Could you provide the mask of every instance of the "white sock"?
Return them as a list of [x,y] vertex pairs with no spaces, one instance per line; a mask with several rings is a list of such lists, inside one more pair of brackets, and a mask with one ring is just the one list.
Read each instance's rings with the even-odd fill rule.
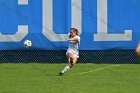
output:
[[68,62],[70,63],[70,58],[68,58]]
[[70,71],[70,67],[68,66],[67,66],[60,72],[64,73],[68,71],[69,69]]

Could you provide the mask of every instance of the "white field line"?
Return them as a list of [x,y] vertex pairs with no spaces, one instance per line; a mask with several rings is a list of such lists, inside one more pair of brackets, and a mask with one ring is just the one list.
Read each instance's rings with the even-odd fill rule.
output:
[[99,68],[97,69],[84,72],[72,74],[68,74],[71,75],[76,75],[81,74],[79,75],[84,74],[94,72],[108,68],[111,68],[117,66],[121,66],[119,65],[110,65],[112,66],[108,66],[101,68]]

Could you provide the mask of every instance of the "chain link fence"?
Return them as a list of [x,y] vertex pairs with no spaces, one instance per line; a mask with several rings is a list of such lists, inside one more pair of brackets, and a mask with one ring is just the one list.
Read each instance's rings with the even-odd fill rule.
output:
[[[0,52],[0,63],[66,63],[67,61],[66,55],[66,50],[3,50],[1,51]],[[134,50],[80,50],[79,55],[80,53],[80,56],[77,63],[95,63],[100,64],[104,63],[119,64],[139,64],[140,62],[140,60],[137,58]]]

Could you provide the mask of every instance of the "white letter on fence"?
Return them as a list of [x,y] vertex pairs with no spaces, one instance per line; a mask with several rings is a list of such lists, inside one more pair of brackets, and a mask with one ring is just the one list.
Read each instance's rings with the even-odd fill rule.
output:
[[132,30],[125,30],[124,34],[108,34],[107,31],[108,30],[107,25],[108,23],[107,16],[108,18],[107,13],[108,15],[107,8],[107,0],[97,0],[97,34],[94,34],[94,41],[125,41],[132,40]]
[[[5,35],[0,33],[0,42],[18,42],[22,40],[28,33],[28,25],[18,25],[18,30],[15,34],[11,35],[6,35],[5,33]],[[28,0],[18,0],[18,4],[21,5],[28,5]]]
[[77,28],[79,32],[79,36],[82,32],[81,27],[82,29],[81,25],[82,27],[82,21],[81,23],[82,17],[82,1],[80,0],[72,0],[71,4],[72,6],[72,13],[71,11],[72,15],[71,18],[72,16],[72,27]]
[[[44,36],[45,36],[51,41],[67,41],[68,37],[68,34],[57,34],[53,32],[53,7],[52,9],[53,1],[51,0],[43,0],[42,4],[43,2],[43,29],[42,27],[43,31]],[[79,11],[79,10],[74,7],[76,6],[72,6],[72,27],[74,27],[78,29],[79,29],[79,30],[81,34],[81,11]],[[76,0],[72,0],[72,4],[74,2],[78,3],[77,2]],[[81,6],[81,0],[79,0],[80,2],[78,2],[81,8]]]

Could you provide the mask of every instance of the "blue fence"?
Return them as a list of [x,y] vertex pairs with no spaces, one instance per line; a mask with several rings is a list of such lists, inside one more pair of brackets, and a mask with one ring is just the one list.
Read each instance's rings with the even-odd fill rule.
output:
[[23,45],[24,40],[28,39],[32,41],[32,45],[31,49],[54,50],[66,50],[68,45],[67,40],[69,32],[70,27],[75,27],[79,30],[81,41],[80,50],[94,50],[117,49],[135,49],[137,43],[140,38],[140,25],[139,27],[140,21],[140,11],[139,13],[140,5],[140,0],[0,0],[0,50],[26,50]]

